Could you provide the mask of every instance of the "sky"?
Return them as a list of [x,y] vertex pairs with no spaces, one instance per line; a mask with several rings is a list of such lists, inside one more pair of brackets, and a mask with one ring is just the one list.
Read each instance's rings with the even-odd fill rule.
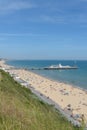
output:
[[80,60],[87,60],[87,0],[0,0],[0,56],[1,58],[12,59],[64,59],[64,60],[68,59],[75,60],[75,59]]

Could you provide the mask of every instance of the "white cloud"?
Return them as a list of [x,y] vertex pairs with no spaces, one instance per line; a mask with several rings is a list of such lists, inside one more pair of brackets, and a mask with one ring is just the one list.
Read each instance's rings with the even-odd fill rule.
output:
[[43,36],[48,36],[44,34],[40,34],[28,33],[0,33],[0,37],[19,37],[32,36],[38,37]]
[[47,23],[51,24],[49,23],[54,24],[83,24],[81,25],[85,24],[86,26],[87,22],[87,18],[86,14],[64,14],[54,15],[56,14],[52,15],[48,14],[49,15],[42,15],[35,17],[31,16],[33,17],[27,19],[27,21],[35,23]]
[[5,2],[0,2],[0,13],[5,13],[10,11],[14,11],[26,9],[36,8],[36,5],[30,2],[22,1],[16,1],[10,0],[12,1],[8,0]]
[[[41,11],[40,15],[35,16],[31,16],[28,20],[32,22],[40,22],[55,23],[61,23],[65,24],[72,23],[80,23],[82,24],[87,23],[87,16],[86,18],[87,10],[87,5],[83,3],[83,1],[87,1],[87,0],[77,0],[69,1],[71,0],[62,1],[64,0],[59,1],[59,0],[58,1],[54,0],[49,0],[51,1],[48,0],[46,3],[45,1],[41,4],[42,3],[37,4],[40,6],[38,6],[41,10],[39,11]],[[44,12],[42,11],[43,9],[44,11]]]
[[[32,1],[28,0],[6,0],[4,3],[3,0],[0,0],[0,14],[5,13],[5,14],[7,13],[11,13],[15,11],[30,9],[36,8],[37,10],[32,11],[31,14],[33,14],[29,16],[27,15],[25,19],[25,20],[31,22],[39,22],[56,23],[64,23],[62,24],[69,23],[87,23],[87,17],[86,19],[87,10],[86,5],[84,8],[84,4],[81,4],[82,2],[87,1],[87,0],[76,0],[70,1],[71,0],[62,1],[64,0],[60,1],[52,0],[45,1],[47,0],[30,0]],[[84,13],[85,11],[85,15]]]
[[65,22],[64,17],[60,15],[61,16],[54,16],[44,15],[42,16],[41,17],[42,21],[44,22],[57,23],[64,23]]

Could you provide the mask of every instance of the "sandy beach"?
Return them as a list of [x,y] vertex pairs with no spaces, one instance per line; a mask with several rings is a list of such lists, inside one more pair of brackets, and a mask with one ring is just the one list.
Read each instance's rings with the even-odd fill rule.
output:
[[86,123],[87,123],[87,91],[82,90],[71,85],[60,82],[54,81],[41,76],[34,73],[33,72],[22,69],[11,69],[11,67],[7,65],[6,65],[4,61],[0,61],[0,65],[3,69],[6,68],[4,69],[8,69],[11,71],[9,72],[18,76],[22,79],[30,84],[30,86],[31,86],[36,90],[40,92],[41,94],[46,96],[46,97],[51,99],[56,103],[64,110],[66,111],[67,110],[71,112],[71,116],[78,115],[76,114],[81,115],[82,115]]

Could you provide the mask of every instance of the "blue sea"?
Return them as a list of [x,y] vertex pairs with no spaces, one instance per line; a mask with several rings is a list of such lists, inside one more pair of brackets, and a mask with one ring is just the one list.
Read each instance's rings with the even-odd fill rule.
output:
[[63,82],[74,85],[75,86],[80,87],[87,90],[87,61],[72,61],[68,60],[70,61],[66,60],[10,60],[6,62],[8,64],[14,66],[18,68],[25,68],[30,70],[32,68],[40,68],[47,67],[51,65],[58,65],[60,63],[63,65],[68,65],[72,66],[74,65],[78,66],[78,69],[68,70],[31,70],[31,71],[39,74],[43,76],[51,79],[54,80],[58,81]]

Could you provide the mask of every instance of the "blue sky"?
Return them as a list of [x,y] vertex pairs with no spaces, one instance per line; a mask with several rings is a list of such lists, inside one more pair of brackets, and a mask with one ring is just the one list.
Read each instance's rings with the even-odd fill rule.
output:
[[82,60],[87,59],[87,0],[0,0],[0,57],[4,58],[13,59],[84,59]]

